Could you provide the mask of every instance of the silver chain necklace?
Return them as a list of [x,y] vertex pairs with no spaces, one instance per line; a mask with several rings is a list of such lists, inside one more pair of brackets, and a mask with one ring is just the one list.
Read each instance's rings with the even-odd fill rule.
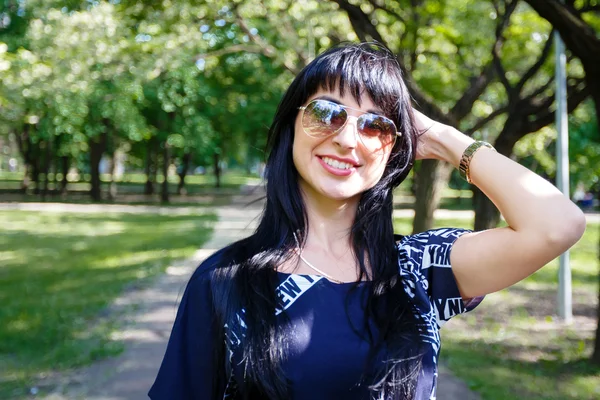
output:
[[302,253],[302,249],[295,233],[293,233],[293,234],[298,250],[294,250],[295,252],[304,263],[309,267],[327,279],[335,283],[347,283],[343,281],[341,281],[332,277],[328,274],[319,269],[313,265],[307,260],[303,257]]

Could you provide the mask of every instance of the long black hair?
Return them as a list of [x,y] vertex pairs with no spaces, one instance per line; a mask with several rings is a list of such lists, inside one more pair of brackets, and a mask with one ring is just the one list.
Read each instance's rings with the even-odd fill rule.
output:
[[[338,45],[321,54],[301,71],[288,88],[279,105],[269,132],[266,172],[266,204],[255,234],[226,248],[212,279],[212,289],[219,329],[215,333],[215,343],[225,343],[228,330],[242,329],[239,316],[243,313],[243,332],[233,333],[241,348],[245,371],[242,398],[289,399],[289,383],[281,367],[286,355],[286,339],[276,321],[275,311],[277,303],[275,289],[278,284],[277,267],[288,258],[296,244],[293,234],[298,233],[300,243],[305,242],[308,220],[298,182],[298,174],[292,159],[294,127],[299,107],[320,89],[350,93],[359,104],[365,94],[395,123],[401,135],[395,143],[381,179],[361,196],[351,231],[352,246],[360,269],[360,281],[366,276],[371,278],[365,310],[366,320],[375,322],[376,332],[368,330],[367,338],[371,343],[372,366],[363,375],[374,395],[388,399],[412,399],[420,364],[421,349],[415,314],[399,276],[398,257],[392,222],[392,191],[404,180],[414,163],[418,133],[414,123],[409,93],[403,81],[401,70],[393,54],[382,46],[364,43]],[[216,347],[217,375],[217,388],[224,388],[225,382],[221,381],[232,374],[228,346]],[[386,360],[375,361],[382,348],[386,350]],[[370,268],[368,273],[366,259]]]

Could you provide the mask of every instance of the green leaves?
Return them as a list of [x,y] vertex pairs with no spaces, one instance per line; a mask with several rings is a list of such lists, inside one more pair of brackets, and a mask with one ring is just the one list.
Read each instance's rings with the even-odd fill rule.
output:
[[[455,119],[467,130],[481,122],[486,128],[480,134],[494,136],[501,130],[503,119],[484,119],[506,106],[510,96],[496,71],[490,68],[494,44],[508,84],[515,85],[540,55],[551,27],[526,5],[519,5],[503,29],[499,29],[508,5],[504,2],[483,2],[474,0],[349,2],[344,0],[328,1],[254,0],[230,2],[219,0],[164,0],[156,3],[103,1],[93,2],[29,1],[6,10],[10,23],[0,27],[0,134],[22,131],[24,125],[36,125],[35,134],[43,138],[61,137],[61,152],[77,154],[82,138],[91,139],[108,130],[123,143],[134,143],[154,138],[163,143],[167,139],[175,152],[191,150],[208,155],[216,150],[245,164],[261,158],[267,131],[279,99],[294,75],[319,53],[339,41],[380,38],[394,51],[414,82],[412,89],[417,100],[425,100],[445,114],[455,113]],[[525,85],[523,94],[531,93],[546,84],[553,74],[551,60],[547,60]],[[571,61],[569,68],[572,76],[582,76],[583,70],[577,62]],[[487,80],[478,93],[477,79]],[[455,109],[458,101],[465,101],[460,112]]]

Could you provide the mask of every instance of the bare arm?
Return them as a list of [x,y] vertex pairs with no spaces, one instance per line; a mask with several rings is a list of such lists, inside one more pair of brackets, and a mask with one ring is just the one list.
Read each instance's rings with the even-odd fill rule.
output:
[[[463,298],[470,298],[501,290],[525,278],[565,251],[579,240],[585,229],[585,218],[580,209],[551,184],[528,169],[488,148],[480,148],[473,157],[470,164],[470,175],[472,182],[498,207],[509,226],[462,235],[456,242],[451,253],[452,268]],[[463,152],[474,140],[453,128],[434,121],[415,110],[415,116],[419,129],[426,131],[419,140],[417,157],[443,160],[457,167]]]

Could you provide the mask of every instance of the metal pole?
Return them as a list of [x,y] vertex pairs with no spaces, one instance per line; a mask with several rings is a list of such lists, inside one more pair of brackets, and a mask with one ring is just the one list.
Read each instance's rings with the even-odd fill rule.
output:
[[[568,134],[567,104],[566,91],[566,57],[564,49],[564,44],[558,32],[555,32],[556,74],[556,101],[557,105],[556,114],[557,142],[556,140],[557,166],[557,172],[556,179],[557,187],[562,191],[565,196],[570,197],[569,182]],[[558,315],[560,319],[567,323],[572,322],[572,289],[569,250],[568,250],[559,257],[559,266],[558,279],[559,283],[558,300]]]

